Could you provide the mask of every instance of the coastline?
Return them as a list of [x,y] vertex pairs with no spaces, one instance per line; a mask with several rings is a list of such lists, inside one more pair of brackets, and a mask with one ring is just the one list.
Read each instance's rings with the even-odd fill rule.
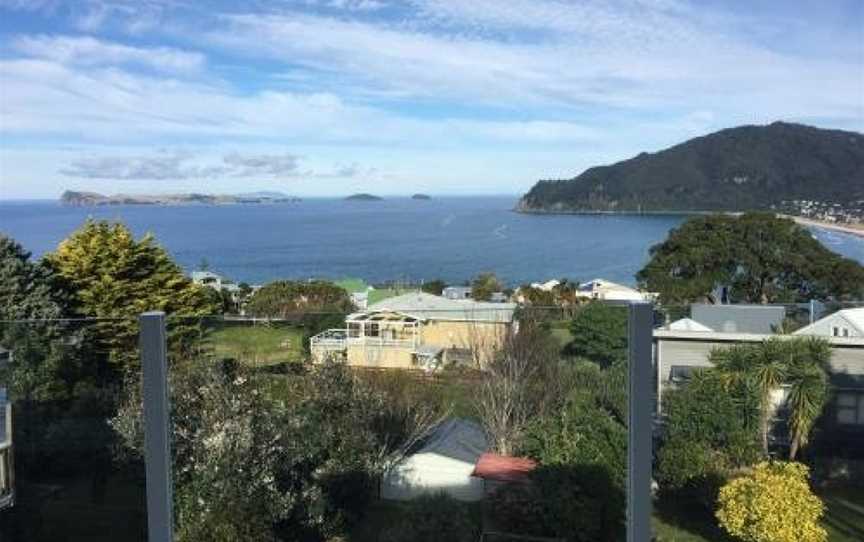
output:
[[851,235],[864,238],[864,225],[844,225],[801,217],[789,215],[779,215],[785,218],[789,218],[798,224],[804,226],[809,226]]

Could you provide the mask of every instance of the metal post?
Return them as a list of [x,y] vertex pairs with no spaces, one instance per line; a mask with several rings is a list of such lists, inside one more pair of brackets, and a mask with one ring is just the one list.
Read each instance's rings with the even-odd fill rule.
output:
[[139,339],[143,380],[145,444],[146,483],[148,538],[149,542],[173,542],[173,493],[171,475],[171,462],[169,432],[169,406],[167,376],[167,354],[165,312],[147,312],[140,316],[140,335]]
[[653,308],[650,303],[632,303],[629,307],[629,386],[628,401],[629,413],[628,436],[627,513],[627,542],[646,542],[651,540],[651,527],[652,433],[652,356]]

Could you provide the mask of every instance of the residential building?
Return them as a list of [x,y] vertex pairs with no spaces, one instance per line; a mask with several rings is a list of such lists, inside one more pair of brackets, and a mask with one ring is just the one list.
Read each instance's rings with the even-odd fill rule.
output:
[[[852,336],[833,335],[833,328],[846,320],[849,314],[836,317],[834,313],[792,335],[779,335],[772,333],[735,332],[706,330],[685,321],[681,320],[654,331],[654,346],[657,394],[656,410],[661,413],[664,392],[687,382],[694,371],[711,367],[710,354],[713,350],[727,347],[737,344],[751,344],[760,343],[771,338],[791,339],[797,336],[821,336],[829,343],[832,351],[829,370],[829,378],[834,394],[823,426],[831,429],[825,433],[831,438],[841,441],[848,439],[864,439],[864,335]],[[752,314],[746,310],[741,312],[745,317],[743,321],[738,321],[736,326],[751,325],[764,326],[764,322],[756,324]],[[778,390],[774,398],[775,406],[779,406],[786,399],[783,390]],[[776,322],[777,314],[770,317]],[[700,320],[699,326],[706,327]]]
[[585,299],[614,302],[650,301],[656,298],[656,294],[640,291],[633,288],[602,279],[598,278],[580,285],[575,295]]
[[717,304],[691,304],[690,309],[691,319],[714,331],[729,333],[745,333],[768,334],[776,333],[782,328],[786,313],[785,306],[773,305]]
[[238,295],[240,291],[239,285],[232,281],[225,278],[218,274],[208,271],[192,271],[191,276],[194,283],[199,285],[206,286],[219,290],[224,290],[230,292],[234,296]]
[[442,296],[448,299],[455,300],[464,300],[472,298],[472,288],[468,286],[447,286],[442,291]]
[[814,335],[826,337],[864,338],[864,307],[855,308],[840,310],[825,317],[799,330],[793,333],[800,335]]
[[312,337],[310,343],[312,358],[319,362],[330,357],[343,359],[352,366],[433,370],[445,363],[462,359],[481,359],[490,351],[499,345],[512,325],[516,305],[511,303],[476,302],[472,300],[455,300],[420,292],[416,292],[390,298],[371,305],[366,310],[348,315],[345,329],[331,329]]
[[437,427],[421,445],[382,477],[381,487],[381,498],[393,500],[409,500],[424,494],[444,493],[455,499],[463,501],[477,501],[484,497],[484,485],[482,480],[472,476],[477,461],[488,448],[486,436],[481,426],[474,422],[464,419],[453,418],[447,420]]

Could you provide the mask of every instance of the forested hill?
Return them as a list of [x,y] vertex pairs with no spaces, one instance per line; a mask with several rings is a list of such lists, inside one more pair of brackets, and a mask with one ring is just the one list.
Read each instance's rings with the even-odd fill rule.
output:
[[766,209],[785,200],[805,199],[843,204],[864,199],[864,135],[855,132],[823,129],[797,124],[776,122],[766,126],[744,126],[727,129],[693,139],[656,153],[643,153],[633,158],[610,165],[593,167],[572,179],[539,181],[519,202],[519,209],[526,212],[635,211],[704,211]]

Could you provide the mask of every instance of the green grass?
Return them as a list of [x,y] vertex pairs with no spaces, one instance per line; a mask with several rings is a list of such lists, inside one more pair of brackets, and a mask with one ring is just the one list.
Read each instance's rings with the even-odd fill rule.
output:
[[[723,534],[712,518],[685,503],[671,503],[667,501],[659,503],[655,508],[653,527],[659,542],[730,542],[729,538]],[[818,492],[826,506],[826,511],[822,521],[823,526],[827,529],[829,542],[859,542],[864,539],[864,489],[856,487],[826,489]]]
[[361,279],[351,278],[346,278],[334,282],[334,284],[342,288],[350,293],[361,292],[365,291],[369,285],[365,281]]
[[571,319],[564,320],[560,320],[549,322],[549,330],[551,335],[557,342],[560,347],[563,348],[572,341],[573,336],[570,330]]
[[303,354],[303,331],[297,328],[278,326],[273,327],[265,325],[238,325],[227,326],[212,332],[209,337],[209,342],[214,354],[218,357],[227,357],[234,358],[254,366],[269,365],[285,362],[292,362],[301,361]]

